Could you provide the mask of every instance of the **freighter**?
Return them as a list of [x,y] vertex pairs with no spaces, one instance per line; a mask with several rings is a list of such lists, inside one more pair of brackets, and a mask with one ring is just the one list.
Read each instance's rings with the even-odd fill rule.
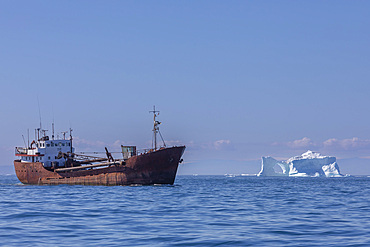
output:
[[[153,111],[154,119],[152,148],[139,152],[135,146],[121,146],[122,150],[122,158],[118,159],[114,159],[111,153],[105,148],[106,157],[96,157],[75,153],[75,149],[72,145],[72,128],[69,132],[69,139],[65,137],[66,131],[63,138],[54,139],[54,132],[51,138],[46,135],[46,131],[39,128],[35,130],[35,140],[25,147],[15,147],[15,154],[17,158],[14,162],[15,171],[18,178],[23,184],[40,185],[56,185],[60,184],[81,185],[136,185],[173,184],[175,179],[179,163],[183,162],[182,157],[186,146],[180,146],[166,147],[165,143],[159,130],[160,121],[155,120],[159,113],[154,107]],[[157,133],[162,138],[163,146],[157,148]]]

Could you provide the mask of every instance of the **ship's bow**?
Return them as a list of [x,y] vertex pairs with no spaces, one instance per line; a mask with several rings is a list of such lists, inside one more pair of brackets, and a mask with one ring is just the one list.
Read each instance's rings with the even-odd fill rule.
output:
[[133,157],[127,161],[127,166],[132,172],[128,173],[126,178],[128,183],[133,184],[173,184],[175,180],[178,167],[185,149],[185,146],[180,146],[178,147],[164,148],[156,151],[140,155]]

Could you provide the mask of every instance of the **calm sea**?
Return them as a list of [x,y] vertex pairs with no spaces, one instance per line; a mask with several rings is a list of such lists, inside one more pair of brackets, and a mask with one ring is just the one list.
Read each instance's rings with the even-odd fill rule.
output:
[[113,187],[95,186],[22,186],[15,176],[0,176],[0,246],[7,246],[370,246],[370,177],[322,178],[277,178],[209,176],[178,176],[174,186],[117,186]]

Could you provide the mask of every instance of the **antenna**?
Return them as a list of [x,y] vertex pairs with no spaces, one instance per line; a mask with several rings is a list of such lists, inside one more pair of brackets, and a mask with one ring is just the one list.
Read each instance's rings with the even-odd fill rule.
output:
[[53,106],[52,108],[53,116],[52,129],[52,140],[54,140],[54,115]]
[[28,139],[28,143],[27,141],[28,146],[27,146],[29,149],[29,129],[27,129]]
[[23,140],[25,145],[25,147],[27,147],[26,144],[24,136],[22,135]]
[[65,140],[65,136],[67,132],[68,134],[68,131],[65,131],[60,133],[64,134],[63,135],[63,139]]
[[72,130],[73,132],[71,125],[71,121],[69,121],[70,129],[69,127],[70,137],[70,153],[73,154],[72,141],[73,140],[72,135]]
[[73,131],[71,127],[70,130],[70,138],[71,150],[70,148],[71,155],[73,153],[72,150],[73,150],[72,147],[72,138],[73,140],[72,135],[72,131]]
[[37,95],[38,107],[39,112],[40,124],[40,131],[42,128],[41,114],[40,108],[39,99]]

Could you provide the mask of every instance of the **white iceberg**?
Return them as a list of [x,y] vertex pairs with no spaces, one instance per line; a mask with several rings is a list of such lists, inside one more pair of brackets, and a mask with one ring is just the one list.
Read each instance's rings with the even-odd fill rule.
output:
[[281,176],[304,177],[344,177],[340,172],[339,167],[336,161],[336,157],[328,156],[323,156],[319,153],[313,152],[309,150],[301,155],[297,156],[291,158],[286,161],[279,161],[271,157],[262,157],[262,163],[261,170],[257,176]]

